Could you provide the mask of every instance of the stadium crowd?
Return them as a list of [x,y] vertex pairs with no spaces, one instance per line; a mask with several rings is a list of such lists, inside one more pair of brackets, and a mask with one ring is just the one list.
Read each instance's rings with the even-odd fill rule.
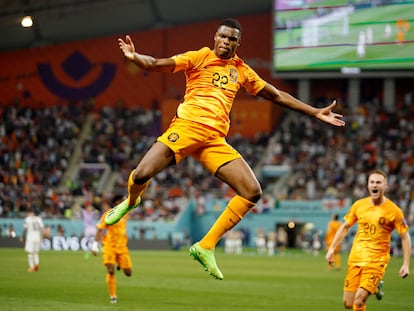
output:
[[57,105],[50,107],[31,108],[23,106],[17,102],[13,105],[0,106],[0,201],[0,216],[5,217],[21,217],[30,205],[35,211],[40,211],[49,217],[59,217],[63,215],[65,210],[71,207],[71,195],[66,193],[58,194],[56,190],[67,167],[84,119],[88,111],[83,107],[78,107],[74,105]]
[[[97,192],[93,184],[86,184],[81,180],[76,180],[63,192],[57,191],[59,184],[66,183],[62,179],[82,129],[84,121],[88,114],[93,113],[92,129],[82,144],[82,162],[106,163],[115,171],[119,172],[119,177],[114,186],[113,193],[123,193],[128,174],[135,163],[155,140],[160,131],[160,114],[159,110],[125,109],[120,106],[103,108],[96,112],[88,105],[58,105],[41,109],[24,107],[17,102],[12,106],[0,106],[0,114],[2,121],[0,125],[0,217],[22,217],[27,207],[31,206],[46,218],[79,217],[79,205],[75,205],[74,196],[79,195],[87,197],[96,209],[100,210],[102,204],[110,199],[110,194]],[[414,223],[414,208],[411,208],[414,182],[414,124],[414,114],[411,96],[407,96],[394,112],[385,111],[379,101],[375,99],[363,102],[355,113],[350,113],[345,106],[341,106],[349,124],[342,130],[334,129],[295,114],[280,125],[272,136],[260,133],[251,140],[237,135],[229,138],[229,143],[242,153],[248,163],[254,168],[259,164],[289,165],[293,172],[286,186],[287,191],[277,196],[273,193],[265,193],[255,212],[260,212],[274,207],[274,202],[285,199],[316,200],[326,198],[357,198],[366,194],[366,174],[371,168],[380,167],[389,174],[389,193],[405,210],[410,223]],[[214,192],[214,196],[226,198],[231,195],[231,189],[216,178],[212,177],[196,162],[189,158],[180,164],[184,169],[172,166],[154,178],[144,198],[143,209],[138,209],[131,215],[133,219],[160,220],[172,220],[188,198],[196,198],[201,202],[207,193]]]
[[311,200],[327,198],[335,198],[339,199],[347,197],[354,200],[367,194],[366,189],[367,172],[375,168],[380,168],[387,172],[389,181],[389,195],[399,203],[409,217],[410,224],[414,222],[414,209],[412,202],[414,198],[414,136],[414,110],[411,96],[406,96],[404,101],[392,112],[386,111],[377,99],[364,102],[360,104],[356,113],[342,112],[346,115],[348,125],[343,131],[331,128],[327,128],[317,122],[311,122],[305,118],[297,117],[290,120],[288,125],[279,129],[281,139],[274,143],[269,145],[270,155],[266,164],[284,164],[291,166],[293,177],[289,181],[286,199],[298,199]]

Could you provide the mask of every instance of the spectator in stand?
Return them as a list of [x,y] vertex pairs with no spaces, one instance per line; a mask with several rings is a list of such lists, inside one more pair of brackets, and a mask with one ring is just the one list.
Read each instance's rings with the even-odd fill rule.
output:
[[0,142],[0,182],[5,186],[0,189],[0,199],[4,205],[3,215],[7,217],[18,217],[21,202],[38,207],[43,216],[60,217],[60,212],[53,195],[49,195],[50,189],[54,188],[59,185],[61,177],[67,168],[68,162],[75,145],[77,136],[79,134],[84,114],[77,114],[74,108],[67,105],[58,105],[41,109],[34,109],[16,104],[0,108]]

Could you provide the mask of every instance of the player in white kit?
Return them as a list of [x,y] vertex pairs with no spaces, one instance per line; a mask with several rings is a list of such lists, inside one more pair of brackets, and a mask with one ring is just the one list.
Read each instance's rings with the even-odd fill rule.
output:
[[24,221],[24,228],[21,240],[25,239],[25,250],[28,254],[29,272],[33,272],[38,271],[40,262],[39,258],[40,244],[43,237],[44,230],[44,226],[41,217],[35,215],[34,211],[30,208],[27,213],[27,216]]

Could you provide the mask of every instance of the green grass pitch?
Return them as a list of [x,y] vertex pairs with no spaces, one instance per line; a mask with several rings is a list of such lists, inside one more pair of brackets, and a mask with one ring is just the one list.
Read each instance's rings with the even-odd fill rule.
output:
[[[27,311],[51,310],[55,311],[78,310],[84,311],[95,310],[104,310],[204,311],[236,310],[240,311],[269,310],[302,310],[327,311],[344,310],[342,303],[342,284],[345,270],[328,273],[323,253],[317,256],[296,250],[289,250],[286,256],[257,256],[252,249],[243,255],[225,255],[221,248],[216,251],[217,261],[225,276],[223,281],[215,280],[202,270],[201,266],[190,258],[186,250],[178,251],[132,251],[134,274],[129,278],[117,271],[118,304],[110,305],[105,282],[105,269],[101,262],[101,257],[86,256],[85,252],[68,252],[42,251],[40,271],[35,273],[28,273],[26,255],[23,249],[0,249],[1,278],[0,283],[0,310],[5,311],[22,310]],[[381,302],[372,297],[368,300],[368,310],[383,310],[402,311],[411,310],[414,303],[412,292],[414,285],[414,276],[402,280],[397,273],[403,259],[396,257],[391,260],[385,279],[385,296]]]

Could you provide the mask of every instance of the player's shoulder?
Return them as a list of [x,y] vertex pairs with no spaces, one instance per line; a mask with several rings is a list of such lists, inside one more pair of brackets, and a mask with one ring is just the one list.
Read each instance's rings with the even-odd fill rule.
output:
[[212,53],[214,52],[210,49],[212,48],[206,47],[202,47],[198,49],[198,52],[203,53]]
[[386,208],[391,208],[398,211],[401,211],[401,209],[398,204],[391,200],[392,199],[386,198],[385,202],[384,204],[388,207]]
[[370,204],[370,197],[365,197],[355,200],[353,204],[352,203],[352,207],[362,207],[366,206]]

